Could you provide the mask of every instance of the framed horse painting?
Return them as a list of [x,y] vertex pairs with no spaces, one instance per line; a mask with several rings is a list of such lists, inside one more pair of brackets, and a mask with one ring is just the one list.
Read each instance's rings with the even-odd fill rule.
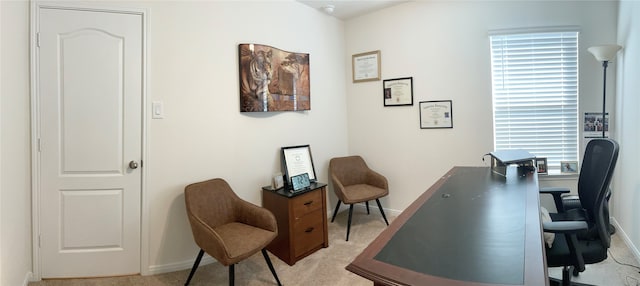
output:
[[257,44],[239,44],[239,74],[240,96],[240,112],[299,111],[310,110],[310,87],[309,64],[309,54],[284,51],[270,46]]

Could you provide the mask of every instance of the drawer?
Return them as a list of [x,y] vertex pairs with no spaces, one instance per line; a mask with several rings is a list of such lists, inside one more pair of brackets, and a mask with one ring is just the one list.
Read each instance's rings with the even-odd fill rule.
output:
[[314,191],[307,193],[293,198],[291,203],[292,205],[292,216],[295,220],[307,214],[322,208],[322,198],[321,196],[322,192],[318,191]]
[[296,221],[294,225],[292,242],[294,247],[294,257],[297,257],[311,250],[320,246],[324,243],[324,233],[322,215],[321,209],[302,217]]

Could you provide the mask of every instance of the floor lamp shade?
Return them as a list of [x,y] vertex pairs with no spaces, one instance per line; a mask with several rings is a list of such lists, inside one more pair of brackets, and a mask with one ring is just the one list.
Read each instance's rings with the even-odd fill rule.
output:
[[596,59],[597,60],[601,62],[606,61],[610,61],[615,57],[617,53],[622,47],[618,45],[604,45],[600,46],[595,46],[588,48],[588,51],[593,54]]
[[606,70],[609,62],[615,57],[617,53],[622,47],[618,45],[603,45],[601,46],[596,46],[588,48],[588,51],[593,54],[596,59],[600,62],[602,62],[603,70],[603,88],[602,111],[602,128],[602,138],[606,138],[605,131],[607,127],[606,116]]

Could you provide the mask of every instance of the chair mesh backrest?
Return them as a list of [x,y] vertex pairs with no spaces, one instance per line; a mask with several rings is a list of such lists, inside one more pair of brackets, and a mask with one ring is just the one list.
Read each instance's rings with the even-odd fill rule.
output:
[[367,181],[367,177],[368,167],[363,159],[359,156],[351,156],[347,157],[343,157],[335,158],[331,159],[330,164],[330,169],[331,175],[335,175],[338,180],[340,181],[343,186],[347,186],[364,183]]
[[214,227],[235,221],[235,213],[234,206],[238,198],[226,181],[218,178],[189,185],[185,188],[185,199],[188,216],[194,216],[202,220],[209,226]]
[[578,191],[581,205],[585,209],[590,220],[595,223],[600,237],[607,246],[609,245],[610,237],[608,230],[609,221],[605,221],[604,207],[609,186],[617,160],[619,147],[617,143],[610,139],[592,139],[587,145],[580,170],[580,174],[578,182]]

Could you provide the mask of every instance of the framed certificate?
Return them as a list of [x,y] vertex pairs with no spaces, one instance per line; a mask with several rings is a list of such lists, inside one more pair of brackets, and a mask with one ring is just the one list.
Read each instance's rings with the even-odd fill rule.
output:
[[360,82],[373,81],[377,81],[381,79],[381,73],[380,64],[381,60],[380,55],[380,50],[376,51],[368,52],[352,55],[352,74],[354,83]]
[[398,106],[413,105],[412,77],[406,77],[408,78],[389,79],[383,81],[383,94],[384,106]]
[[443,128],[453,128],[452,113],[452,100],[444,100],[442,101],[423,101],[419,103],[420,117],[420,129]]
[[292,178],[297,175],[306,174],[311,182],[316,182],[316,175],[309,145],[300,145],[298,146],[281,147],[282,153],[281,159],[284,176],[284,181],[287,186],[292,186]]

